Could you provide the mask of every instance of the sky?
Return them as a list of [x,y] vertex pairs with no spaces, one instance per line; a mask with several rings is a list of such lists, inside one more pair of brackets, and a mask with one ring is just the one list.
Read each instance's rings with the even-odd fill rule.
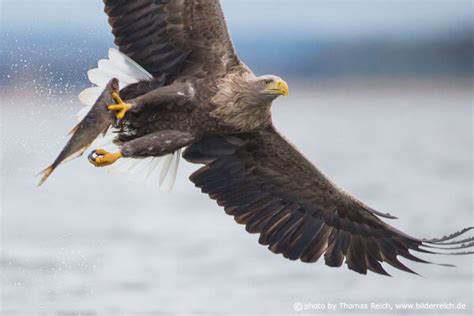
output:
[[[473,2],[469,0],[350,0],[221,0],[231,31],[236,34],[269,35],[281,34],[286,35],[295,33],[326,38],[352,38],[376,36],[401,36],[408,37],[418,35],[434,34],[456,28],[471,28],[474,15]],[[92,31],[108,28],[103,9],[102,0],[83,0],[79,1],[65,0],[0,0],[2,25],[4,31],[14,32],[63,27],[67,29],[80,27],[82,31]]]
[[[339,76],[352,75],[356,76],[398,74],[422,75],[471,73],[473,66],[471,55],[473,47],[472,41],[474,14],[473,2],[468,0],[255,0],[221,0],[231,35],[240,57],[259,74],[274,72],[288,76]],[[11,82],[11,78],[28,75],[39,77],[31,71],[39,67],[48,68],[46,72],[72,81],[85,79],[83,67],[94,67],[98,58],[103,58],[109,47],[113,46],[113,38],[101,0],[0,0],[1,41],[0,58],[1,82]]]

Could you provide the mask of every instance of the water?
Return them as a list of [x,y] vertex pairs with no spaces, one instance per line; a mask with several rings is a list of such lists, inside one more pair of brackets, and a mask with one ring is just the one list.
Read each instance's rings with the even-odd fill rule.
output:
[[[169,194],[128,182],[121,176],[112,176],[91,167],[84,158],[61,166],[42,188],[37,188],[35,175],[50,162],[65,143],[67,131],[74,125],[74,113],[80,108],[72,92],[34,99],[38,95],[18,88],[14,92],[1,89],[2,129],[1,207],[1,315],[255,315],[376,314],[393,315],[422,313],[417,311],[339,309],[335,312],[318,309],[318,303],[391,303],[445,303],[466,304],[466,308],[458,311],[427,310],[426,314],[472,314],[472,257],[431,257],[433,261],[457,264],[457,269],[432,265],[408,264],[425,277],[418,277],[388,268],[393,279],[372,274],[361,276],[344,267],[337,269],[326,267],[322,262],[307,264],[292,262],[273,254],[257,243],[258,236],[250,235],[188,181],[187,176],[198,167],[185,163],[181,165],[175,190]],[[439,83],[365,82],[361,83],[320,83],[310,87],[293,82],[290,98],[279,100],[274,107],[274,119],[278,128],[337,183],[376,209],[397,215],[400,219],[390,223],[418,237],[436,237],[472,224],[473,165],[472,94],[469,82]],[[305,304],[306,312],[295,311],[298,302]]]

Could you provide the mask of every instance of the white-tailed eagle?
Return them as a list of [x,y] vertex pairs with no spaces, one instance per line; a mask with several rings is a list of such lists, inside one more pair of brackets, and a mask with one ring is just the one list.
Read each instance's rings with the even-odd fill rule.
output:
[[[135,164],[125,169],[138,171],[139,177],[174,181],[181,148],[186,148],[182,156],[189,162],[204,165],[189,178],[250,232],[260,234],[259,242],[274,252],[292,260],[314,262],[323,257],[326,264],[337,268],[345,262],[349,269],[365,274],[367,270],[386,275],[382,262],[407,272],[414,272],[398,260],[400,256],[418,262],[427,263],[412,252],[463,254],[472,253],[473,237],[460,237],[472,227],[439,239],[418,239],[402,232],[380,219],[394,217],[376,211],[336,186],[275,129],[271,115],[271,103],[279,96],[288,94],[288,86],[281,78],[271,75],[257,76],[239,59],[229,36],[219,0],[104,0],[105,7],[118,49],[110,49],[109,59],[99,61],[99,67],[89,72],[89,78],[96,86],[81,93],[80,99],[92,107],[72,132],[73,137],[53,165],[45,170],[43,182],[64,159],[82,154],[100,134],[112,138],[118,148],[114,153],[100,148],[89,155],[90,162],[99,167],[128,162]],[[161,177],[156,176],[158,157],[163,157]],[[136,166],[149,163],[150,169]]]

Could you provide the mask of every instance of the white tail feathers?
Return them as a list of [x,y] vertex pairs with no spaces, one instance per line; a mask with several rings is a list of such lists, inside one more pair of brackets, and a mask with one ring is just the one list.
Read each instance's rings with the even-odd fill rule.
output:
[[99,87],[91,87],[82,91],[79,95],[79,99],[82,103],[86,105],[93,106],[101,94],[103,90],[103,88]]
[[176,179],[180,161],[181,155],[181,149],[179,149],[173,153],[172,157],[172,161],[171,168],[168,173],[168,176],[163,180],[165,181],[160,181],[160,187],[162,187],[164,191],[168,192],[172,192]]
[[[86,89],[79,94],[79,101],[86,106],[78,112],[77,116],[79,121],[84,118],[101,94],[110,79],[115,78],[119,79],[119,88],[122,89],[127,86],[143,80],[151,80],[153,76],[133,60],[115,48],[109,48],[108,59],[99,60],[97,68],[88,71],[88,78],[95,86]],[[119,160],[115,163],[105,168],[112,172],[127,173],[129,180],[136,182],[142,182],[152,187],[160,187],[166,191],[171,191],[174,185],[181,155],[181,151],[179,150],[171,154],[161,157],[151,157],[140,159],[136,159],[128,158]],[[117,149],[113,142],[116,135],[111,128],[106,134],[97,138],[91,145],[95,148],[102,148],[108,150],[112,150]]]
[[150,80],[154,77],[138,64],[130,58],[116,49],[110,47],[109,52],[108,59],[99,60],[98,64],[98,68],[93,69],[88,71],[88,76],[90,81],[99,87],[104,88],[111,78],[117,78],[121,89],[128,85],[136,83],[143,80]]
[[134,78],[138,81],[145,80],[149,80],[153,79],[153,76],[137,63],[126,55],[122,53],[118,50],[110,47],[109,52],[109,59],[117,68],[122,74],[128,75]]
[[[139,159],[122,159],[111,165],[106,168],[109,173],[123,173],[127,175],[129,181],[137,183],[144,183],[147,187],[158,188],[160,187],[164,192],[171,192],[174,186],[178,169],[179,162],[181,154],[181,150],[178,150],[172,154],[161,157],[150,157]],[[158,181],[164,173],[166,176],[163,182]]]

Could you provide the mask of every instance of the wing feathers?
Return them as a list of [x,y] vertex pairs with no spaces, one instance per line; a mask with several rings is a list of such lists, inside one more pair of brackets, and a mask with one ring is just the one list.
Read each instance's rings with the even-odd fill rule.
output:
[[221,73],[229,66],[238,64],[238,59],[228,34],[223,14],[218,0],[200,1],[163,0],[155,1],[144,0],[126,1],[112,0],[105,2],[105,11],[109,17],[116,44],[122,52],[137,62],[155,77],[166,76],[168,82],[172,82],[178,75],[198,70],[201,76],[208,76],[213,73]]
[[[375,211],[336,187],[318,170],[313,166],[295,149],[271,128],[267,130],[249,134],[205,138],[187,148],[182,156],[189,162],[206,164],[191,175],[190,179],[221,206],[251,233],[259,233],[259,243],[267,245],[270,250],[292,260],[299,259],[304,262],[316,262],[323,254],[326,265],[339,268],[345,262],[350,270],[365,274],[369,271],[384,275],[389,275],[382,266],[384,262],[398,269],[412,273],[416,273],[397,259],[400,256],[418,263],[430,263],[411,254],[410,250],[426,253],[438,253],[428,249],[438,249],[440,254],[459,249],[472,249],[474,242],[473,237],[454,240],[473,228],[469,228],[442,238],[422,240],[410,236],[381,221],[377,216],[388,217],[392,216]],[[464,254],[469,252],[456,252],[452,254]]]

